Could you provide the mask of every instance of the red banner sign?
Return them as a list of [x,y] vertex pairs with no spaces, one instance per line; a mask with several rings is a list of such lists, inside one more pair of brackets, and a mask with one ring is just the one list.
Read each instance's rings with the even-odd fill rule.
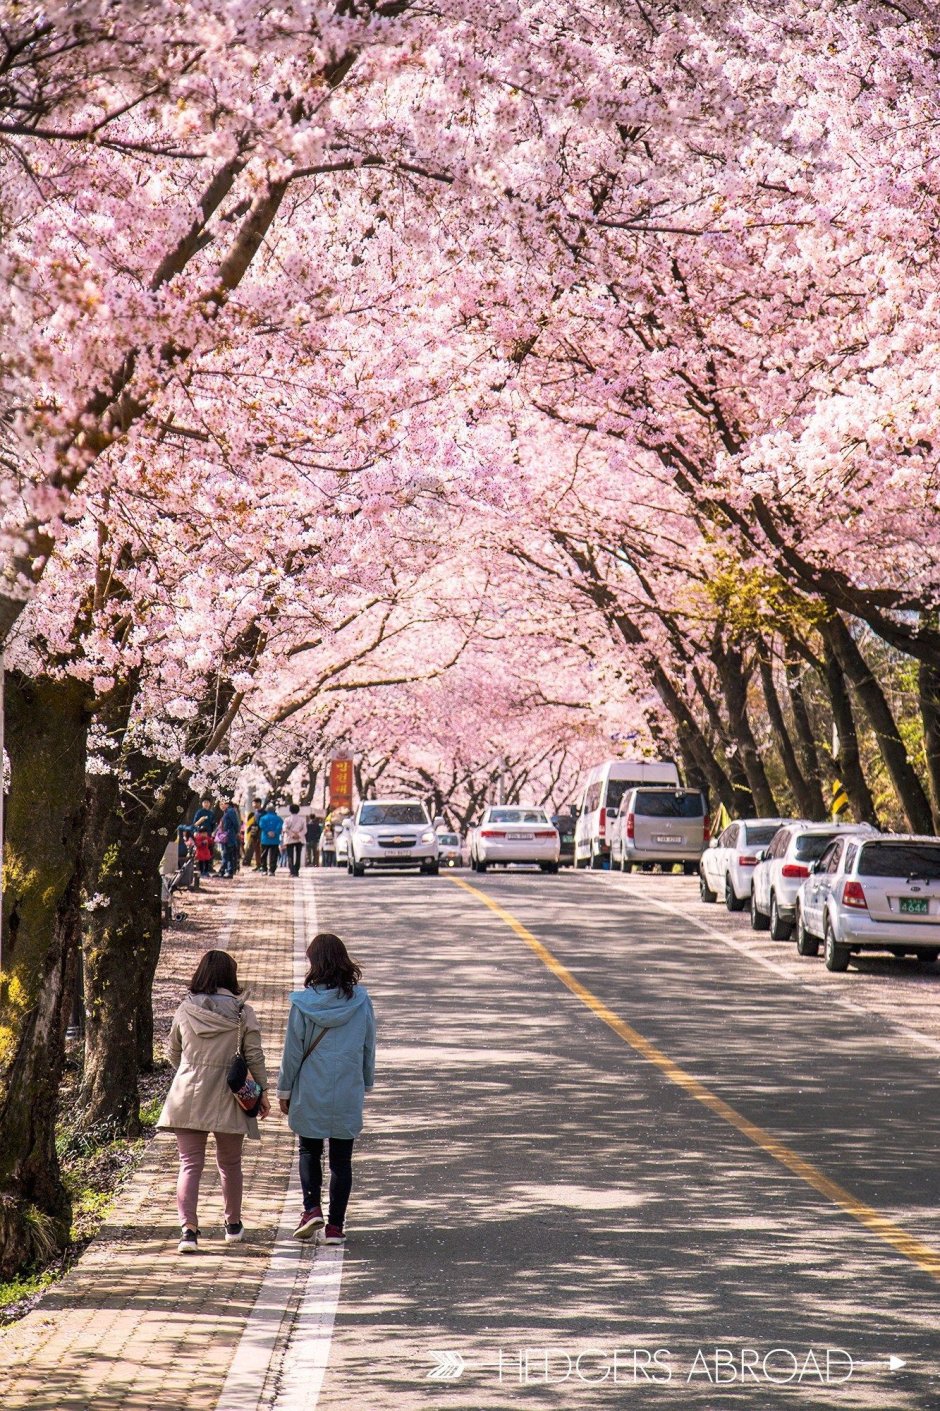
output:
[[348,758],[336,758],[331,761],[329,782],[330,808],[331,812],[348,812],[352,811],[353,795],[353,761]]

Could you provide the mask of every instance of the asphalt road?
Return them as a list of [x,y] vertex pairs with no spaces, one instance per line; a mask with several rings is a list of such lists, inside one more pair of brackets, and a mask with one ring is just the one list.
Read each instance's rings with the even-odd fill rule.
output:
[[[319,926],[340,931],[363,966],[380,1024],[378,1076],[357,1154],[341,1293],[320,1407],[417,1408],[829,1408],[940,1408],[940,1250],[936,1095],[938,1054],[916,1042],[918,1006],[909,1000],[894,1026],[890,997],[880,1013],[842,1006],[854,978],[779,973],[722,941],[715,909],[700,905],[695,879],[521,872],[429,878],[316,876]],[[935,1011],[940,976],[918,974],[915,1000]]]

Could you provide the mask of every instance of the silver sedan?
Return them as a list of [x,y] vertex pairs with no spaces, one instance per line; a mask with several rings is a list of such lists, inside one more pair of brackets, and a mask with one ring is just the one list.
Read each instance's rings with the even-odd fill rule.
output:
[[833,971],[846,970],[850,955],[865,951],[887,951],[899,956],[910,954],[930,963],[940,957],[940,838],[905,835],[878,835],[871,837],[844,836],[833,840],[801,887],[796,904],[797,951],[803,956],[816,955],[824,944],[826,968]]

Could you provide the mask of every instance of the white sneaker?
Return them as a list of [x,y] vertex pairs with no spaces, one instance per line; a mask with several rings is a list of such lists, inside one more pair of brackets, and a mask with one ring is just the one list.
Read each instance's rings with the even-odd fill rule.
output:
[[182,1236],[178,1244],[177,1250],[178,1254],[193,1254],[198,1252],[198,1232],[188,1227],[183,1227]]

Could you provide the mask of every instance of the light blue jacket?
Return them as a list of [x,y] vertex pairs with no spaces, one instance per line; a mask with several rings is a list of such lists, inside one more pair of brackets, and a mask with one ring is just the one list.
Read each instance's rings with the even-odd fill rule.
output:
[[272,810],[265,810],[259,817],[258,822],[260,833],[260,842],[264,845],[272,845],[279,844],[283,827],[283,821],[279,815]]
[[[278,1098],[290,1099],[289,1127],[301,1136],[315,1138],[356,1138],[362,1130],[364,1094],[373,1087],[375,1064],[375,1023],[372,1003],[364,986],[357,985],[350,999],[337,989],[317,986],[290,992],[291,1006],[277,1086]],[[306,1060],[302,1059],[310,1044],[324,1029],[328,1031]]]

